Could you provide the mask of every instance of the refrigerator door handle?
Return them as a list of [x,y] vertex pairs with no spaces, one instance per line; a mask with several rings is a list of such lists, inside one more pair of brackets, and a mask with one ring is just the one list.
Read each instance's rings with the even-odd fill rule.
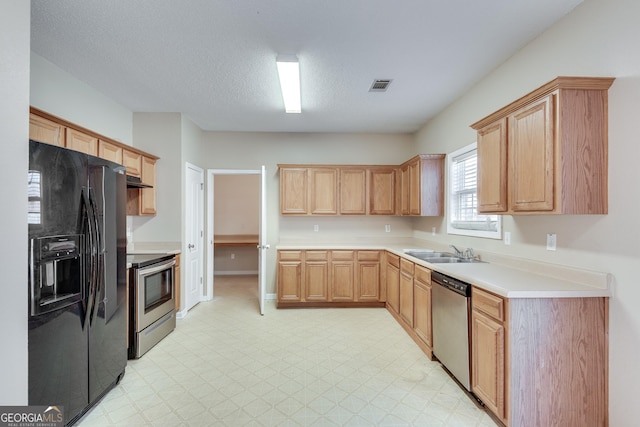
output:
[[86,310],[85,317],[85,323],[90,320],[91,312],[93,311],[95,300],[94,289],[94,285],[96,278],[96,268],[97,266],[96,259],[97,246],[95,230],[94,209],[90,199],[89,189],[83,187],[82,192],[83,201],[86,213],[87,237],[88,242],[86,252],[88,259],[87,281],[83,287],[83,300],[85,303]]
[[91,249],[92,255],[92,270],[93,274],[90,286],[91,303],[91,307],[89,311],[89,324],[92,324],[96,316],[96,309],[102,274],[102,254],[100,249],[101,245],[101,238],[95,200],[91,188],[89,188],[88,192],[91,215],[90,213],[90,222],[93,226],[93,231],[94,241]]

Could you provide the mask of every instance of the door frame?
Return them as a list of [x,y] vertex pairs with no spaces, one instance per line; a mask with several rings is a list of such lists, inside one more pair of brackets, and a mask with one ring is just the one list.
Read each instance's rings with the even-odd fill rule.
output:
[[205,265],[207,278],[206,295],[205,300],[212,300],[214,297],[214,262],[213,262],[214,248],[214,175],[262,175],[261,169],[207,169],[207,208],[206,213],[207,239]]

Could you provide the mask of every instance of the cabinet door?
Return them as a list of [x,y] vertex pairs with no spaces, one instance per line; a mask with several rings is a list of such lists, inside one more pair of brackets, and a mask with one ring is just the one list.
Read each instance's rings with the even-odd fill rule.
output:
[[126,168],[127,175],[135,176],[141,178],[142,162],[142,156],[141,154],[124,149],[123,152],[123,164]]
[[29,138],[36,141],[64,147],[65,145],[65,127],[59,124],[36,115],[30,114]]
[[302,278],[302,251],[278,251],[277,287],[277,296],[279,302],[301,302]]
[[356,289],[356,301],[380,301],[380,251],[358,251],[357,256]]
[[66,131],[65,144],[66,147],[73,150],[78,151],[95,156],[99,155],[98,154],[98,142],[97,138],[91,136],[73,129],[68,128]]
[[502,119],[479,130],[477,137],[477,183],[478,211],[482,213],[507,212],[507,124],[506,119]]
[[509,180],[510,206],[513,211],[551,211],[554,207],[554,143],[553,120],[553,104],[554,96],[553,94],[514,113],[508,117],[508,136]]
[[410,180],[409,167],[410,166],[406,165],[401,168],[401,215],[409,215],[410,211],[410,207],[409,203],[410,197]]
[[152,185],[153,188],[146,188],[140,189],[140,215],[154,215],[157,213],[156,204],[156,160],[143,156],[142,159],[142,166],[141,181],[146,184]]
[[422,266],[416,265],[414,281],[414,330],[418,336],[428,347],[432,348],[432,323],[431,300],[431,292],[430,271]]
[[396,185],[396,170],[392,168],[386,168],[382,169],[371,169],[369,172],[369,215],[393,215],[397,212],[395,211]]
[[333,215],[337,214],[337,191],[338,177],[336,168],[312,168],[308,170],[310,183],[309,188],[309,192],[310,214]]
[[401,317],[409,327],[413,327],[414,323],[413,315],[414,313],[414,308],[413,304],[414,300],[413,292],[414,285],[413,276],[401,271],[400,278],[399,295],[399,313]]
[[472,373],[471,384],[472,390],[483,403],[496,415],[505,422],[506,413],[505,394],[505,330],[503,325],[474,309],[471,314],[472,326],[471,350],[472,358]]
[[347,215],[366,215],[366,169],[362,168],[340,168],[340,214]]
[[305,262],[305,301],[328,301],[328,264],[325,260],[324,262]]
[[98,140],[98,156],[101,158],[112,161],[119,164],[123,164],[123,148],[117,145],[108,142],[103,140]]
[[338,302],[349,302],[354,301],[355,294],[354,291],[355,286],[354,277],[354,251],[332,251],[331,256],[331,275],[330,279],[331,287],[331,300]]
[[280,209],[282,214],[304,215],[308,213],[308,177],[306,168],[282,168],[280,171]]
[[387,298],[387,303],[390,308],[397,313],[399,312],[399,291],[400,273],[399,268],[391,264],[387,264],[386,276]]
[[420,161],[416,160],[409,164],[408,168],[409,178],[409,215],[421,215],[421,203],[422,199],[421,190],[421,180]]

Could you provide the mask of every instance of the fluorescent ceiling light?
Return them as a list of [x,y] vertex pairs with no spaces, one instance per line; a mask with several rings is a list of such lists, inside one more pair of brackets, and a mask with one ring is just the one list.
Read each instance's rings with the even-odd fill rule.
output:
[[301,113],[300,81],[299,64],[296,55],[278,55],[276,60],[282,94],[285,106],[286,113]]

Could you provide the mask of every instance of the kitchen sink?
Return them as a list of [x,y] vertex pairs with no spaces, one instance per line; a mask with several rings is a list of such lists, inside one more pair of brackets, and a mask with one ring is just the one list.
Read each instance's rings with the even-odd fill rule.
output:
[[446,252],[425,251],[415,250],[408,250],[404,252],[407,253],[406,254],[430,263],[471,263],[482,262],[477,259],[473,258],[467,258],[459,257],[452,253]]

